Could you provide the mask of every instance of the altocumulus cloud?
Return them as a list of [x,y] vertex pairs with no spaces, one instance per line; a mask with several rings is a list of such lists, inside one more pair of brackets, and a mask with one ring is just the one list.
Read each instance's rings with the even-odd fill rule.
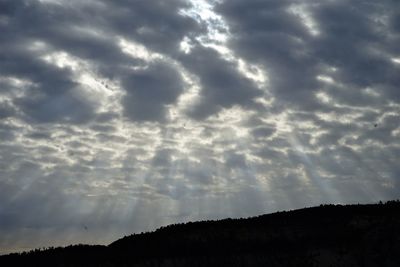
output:
[[223,1],[191,0],[114,1],[0,0],[0,252],[44,246],[83,242],[106,243],[125,234],[153,229],[161,225],[191,220],[239,217],[330,202],[337,203],[369,202],[399,197],[400,113],[400,3],[394,0],[370,1],[227,0]]

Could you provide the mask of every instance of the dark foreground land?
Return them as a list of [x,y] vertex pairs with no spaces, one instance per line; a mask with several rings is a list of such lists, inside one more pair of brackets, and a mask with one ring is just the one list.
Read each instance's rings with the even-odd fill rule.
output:
[[338,206],[340,205],[329,205],[286,212],[282,212],[246,219],[229,219],[218,221],[209,221],[172,225],[150,233],[138,234],[125,237],[107,246],[91,246],[81,245],[32,251],[27,253],[15,254],[0,257],[0,266],[125,266],[147,266],[151,267],[184,266],[292,266],[400,266],[400,201],[390,201],[384,204]]

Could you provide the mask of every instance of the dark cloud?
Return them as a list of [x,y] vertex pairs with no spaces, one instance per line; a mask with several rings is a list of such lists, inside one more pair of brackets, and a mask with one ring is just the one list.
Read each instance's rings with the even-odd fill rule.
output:
[[172,160],[172,155],[174,152],[174,150],[168,149],[162,149],[158,150],[156,155],[154,156],[152,160],[153,162],[153,166],[156,167],[166,167],[168,170],[171,166]]
[[[273,92],[280,99],[307,109],[315,110],[325,108],[315,102],[313,95],[321,86],[315,81],[318,75],[331,75],[334,81],[344,84],[350,94],[362,96],[362,89],[369,87],[375,87],[385,95],[395,96],[394,87],[399,84],[398,76],[393,65],[385,55],[388,46],[392,46],[394,40],[390,31],[379,20],[387,14],[389,1],[377,3],[367,2],[360,5],[347,1],[340,1],[314,4],[291,1],[255,1],[225,1],[218,6],[217,11],[227,18],[233,37],[230,43],[236,52],[254,61],[262,62],[268,71]],[[299,16],[289,12],[291,5],[303,4],[314,21],[319,34],[313,37]],[[324,74],[324,66],[334,67],[338,70],[334,74]],[[353,95],[350,99],[357,105],[360,98]]]
[[161,121],[165,120],[166,113],[165,111],[166,105],[174,103],[185,88],[181,77],[177,70],[165,64],[156,62],[142,70],[138,70],[133,72],[123,80],[123,86],[126,91],[126,95],[123,101],[124,109],[124,114],[133,121]]
[[[50,65],[33,58],[25,51],[4,51],[0,55],[1,61],[0,68],[0,74],[17,78],[22,80],[27,79],[32,83],[24,86],[24,95],[13,99],[14,105],[22,111],[24,116],[37,122],[52,122],[56,121],[73,122],[82,122],[91,117],[94,112],[94,107],[90,105],[90,101],[74,90],[78,85],[71,79],[71,74],[69,70],[59,69]],[[14,89],[11,86],[10,90]]]
[[15,108],[7,101],[3,101],[5,102],[0,102],[0,119],[4,119],[12,116],[15,115]]
[[59,95],[45,96],[39,96],[38,98],[26,99],[26,98],[14,101],[24,111],[26,116],[33,119],[38,122],[53,122],[76,123],[83,123],[94,117],[94,107],[78,93],[69,91]]
[[105,113],[97,113],[95,120],[96,122],[101,123],[105,123],[113,120],[118,118],[119,116],[119,114],[115,112],[107,112]]
[[238,169],[240,170],[247,169],[247,164],[245,156],[241,154],[239,154],[233,151],[229,151],[229,150],[225,152],[225,161],[224,163],[228,169]]
[[231,62],[225,59],[214,50],[210,48],[197,47],[188,55],[182,57],[182,63],[188,70],[196,74],[200,81],[201,89],[199,102],[194,104],[187,113],[195,119],[203,119],[218,112],[223,108],[230,108],[236,105],[243,106],[247,108],[251,108],[257,106],[254,102],[254,98],[262,95],[262,91],[257,88],[254,82],[240,74],[235,65]]
[[317,68],[315,60],[310,55],[310,48],[306,43],[311,37],[295,16],[290,16],[287,11],[290,1],[284,1],[277,3],[268,0],[265,4],[261,1],[251,1],[247,4],[242,1],[225,1],[216,9],[227,18],[233,36],[231,44],[238,53],[250,59],[254,62],[262,62],[268,72],[271,84],[271,89],[274,91],[275,95],[293,102],[303,103],[306,100],[308,105],[312,105],[309,93],[316,85],[314,74]]
[[252,130],[252,133],[255,138],[265,138],[269,137],[274,134],[275,130],[274,128],[264,127],[260,127]]
[[116,130],[114,126],[108,125],[95,125],[91,127],[91,129],[97,132],[114,132]]
[[[113,1],[111,7],[114,11],[110,16],[113,27],[126,36],[131,36],[136,40],[153,50],[166,52],[168,54],[175,52],[179,49],[179,44],[185,35],[191,35],[195,32],[199,32],[201,29],[195,21],[187,17],[180,16],[178,11],[184,8],[188,8],[190,4],[186,1],[180,0],[174,0],[167,3],[162,1],[157,1],[149,2],[120,0],[122,1]],[[132,21],[132,23],[127,23],[127,21]]]
[[51,133],[47,132],[33,132],[35,133],[31,133],[27,135],[28,138],[35,139],[39,139],[39,140],[41,139],[46,140],[51,139]]

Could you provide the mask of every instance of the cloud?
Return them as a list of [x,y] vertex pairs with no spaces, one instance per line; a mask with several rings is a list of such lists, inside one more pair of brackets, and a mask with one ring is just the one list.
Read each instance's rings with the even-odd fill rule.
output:
[[253,100],[258,96],[262,96],[262,91],[259,90],[254,82],[240,74],[235,65],[231,62],[225,59],[214,50],[209,48],[203,48],[199,47],[192,50],[190,54],[182,58],[183,65],[191,72],[198,76],[201,88],[199,101],[192,106],[188,111],[189,115],[196,119],[203,119],[209,116],[217,113],[224,108],[230,108],[236,105],[240,105],[249,108],[256,106]]
[[[106,243],[126,234],[154,229],[159,226],[180,221],[246,216],[331,202],[336,203],[370,202],[395,198],[399,195],[399,72],[399,4],[390,0],[356,3],[347,0],[333,1],[255,0],[197,1],[129,1],[125,0],[109,1],[0,1],[0,178],[0,252],[42,246],[84,242]],[[81,225],[86,225],[91,232],[86,232]]]
[[15,111],[13,107],[8,101],[5,101],[0,103],[0,119],[4,119],[13,116],[15,113]]
[[[128,65],[142,64],[126,56],[121,49],[118,40],[119,36],[123,36],[128,39],[134,39],[151,50],[160,51],[167,49],[169,55],[175,53],[182,38],[192,30],[197,30],[196,25],[193,21],[178,14],[178,10],[187,6],[183,1],[174,1],[165,6],[159,1],[149,3],[120,1],[91,3],[84,3],[76,2],[58,4],[34,1],[26,1],[16,4],[9,1],[4,1],[4,23],[0,25],[3,30],[1,46],[3,51],[8,51],[1,54],[2,62],[0,68],[3,75],[20,80],[25,80],[31,83],[26,86],[25,91],[29,91],[28,95],[12,99],[27,118],[42,122],[67,121],[75,123],[87,122],[92,119],[97,110],[88,96],[81,93],[80,86],[86,87],[78,76],[82,71],[98,72],[106,77],[119,79]],[[105,10],[112,11],[105,14]]]
[[[361,95],[366,88],[375,87],[386,96],[395,94],[392,90],[399,81],[391,62],[393,37],[390,27],[386,27],[383,17],[389,10],[392,2],[375,4],[367,2],[356,6],[348,1],[342,1],[310,4],[306,2],[282,1],[278,3],[271,1],[264,2],[252,1],[245,3],[241,1],[225,1],[216,8],[227,19],[233,36],[231,43],[236,52],[252,60],[260,61],[265,65],[269,75],[271,89],[277,97],[292,104],[300,105],[302,109],[318,109],[327,108],[320,105],[313,96],[321,86],[316,79],[319,75],[325,75],[332,78],[335,85],[341,84],[347,88],[346,92]],[[360,97],[354,97],[348,98],[357,103]],[[315,35],[310,27],[319,33]]]
[[160,63],[154,63],[145,69],[136,71],[129,75],[123,82],[123,86],[127,92],[123,102],[125,115],[134,121],[160,121],[165,120],[166,109],[166,105],[174,103],[182,92],[184,87],[182,79],[177,71],[166,64]]

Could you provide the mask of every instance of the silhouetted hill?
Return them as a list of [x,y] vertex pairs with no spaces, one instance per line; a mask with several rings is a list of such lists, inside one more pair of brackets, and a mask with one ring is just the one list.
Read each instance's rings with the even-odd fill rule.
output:
[[282,212],[245,219],[228,219],[217,221],[209,221],[172,225],[160,228],[155,232],[131,235],[118,240],[107,246],[90,246],[82,245],[31,251],[27,253],[15,254],[0,257],[0,266],[144,266],[250,266],[396,266],[400,266],[400,201],[390,201],[384,204],[358,205],[326,205],[286,212]]

